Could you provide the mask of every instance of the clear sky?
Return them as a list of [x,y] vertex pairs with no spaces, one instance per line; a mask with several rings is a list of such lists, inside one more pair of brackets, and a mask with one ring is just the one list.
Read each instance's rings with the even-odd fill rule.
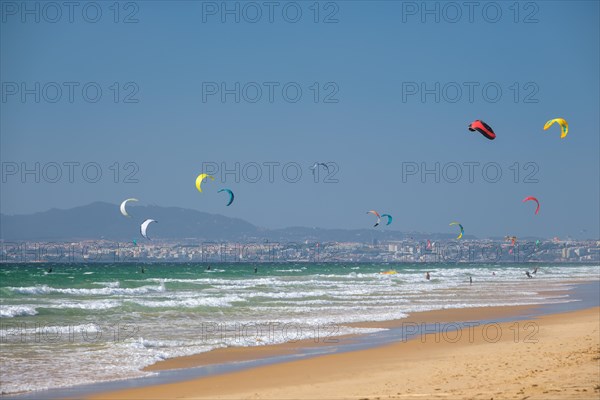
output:
[[[167,1],[101,2],[81,2],[71,8],[62,3],[1,1],[1,131],[2,189],[0,195],[2,213],[17,214],[84,205],[98,200],[116,203],[133,196],[148,204],[183,207],[237,217],[267,228],[298,226],[333,228],[362,228],[373,224],[366,211],[373,209],[394,215],[394,230],[452,233],[449,221],[461,221],[468,233],[480,236],[496,235],[598,237],[600,224],[599,9],[598,1],[464,2],[339,1],[335,2],[228,2],[225,10],[222,2]],[[215,182],[205,181],[202,195],[193,185],[205,162],[219,167]],[[487,122],[498,135],[494,142],[466,129],[475,118]],[[331,163],[337,182],[322,183],[326,171],[321,166],[317,184],[309,168],[315,162]],[[569,121],[569,136],[561,140],[558,125],[543,131],[545,121],[560,117]],[[216,191],[226,186],[237,194],[233,206],[225,207],[227,195]],[[520,202],[531,194],[541,201],[540,215],[534,215],[534,204]],[[222,166],[234,170],[239,162],[239,183],[234,174],[222,175]],[[39,173],[21,174],[24,168],[35,170],[39,162]],[[423,167],[435,171],[438,164],[438,173],[421,175]],[[297,164],[303,175],[294,183]],[[256,183],[256,163],[263,173]],[[97,168],[103,175],[94,183]]]

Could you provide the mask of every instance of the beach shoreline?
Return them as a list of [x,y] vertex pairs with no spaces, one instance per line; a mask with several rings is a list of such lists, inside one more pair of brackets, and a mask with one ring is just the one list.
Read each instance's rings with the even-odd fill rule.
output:
[[[248,361],[280,356],[299,354],[303,350],[331,345],[343,347],[366,335],[354,334],[330,337],[307,339],[263,346],[254,346],[248,347],[236,346],[212,350],[208,352],[185,356],[171,358],[159,361],[143,369],[152,372],[192,368],[205,366]],[[406,325],[415,324],[458,323],[477,321],[524,318],[534,313],[540,306],[538,303],[532,305],[498,306],[454,308],[416,312],[410,313],[406,318],[382,321],[366,321],[342,324],[349,327],[360,328],[385,329],[399,329]],[[569,290],[557,292],[539,292],[543,295],[561,295],[568,294]],[[375,347],[382,344],[370,343]]]
[[[259,346],[244,347],[240,346],[230,347],[212,350],[208,352],[162,360],[145,368],[144,371],[162,371],[184,369],[220,364],[241,362],[281,356],[297,355],[309,349],[323,348],[329,346],[343,347],[355,343],[366,335],[354,334],[347,335],[309,339]],[[415,324],[456,323],[507,318],[511,319],[523,317],[533,312],[539,305],[520,305],[518,306],[479,307],[425,311],[411,313],[407,318],[387,321],[369,321],[343,324],[341,325],[359,328],[390,329],[400,329],[404,326]],[[376,342],[364,345],[368,347],[375,347],[382,345]]]
[[[152,372],[154,376],[48,390],[8,395],[15,398],[98,398],[197,398],[196,393],[205,393],[207,387],[211,398],[265,398],[262,393],[272,393],[268,383],[271,378],[254,377],[249,381],[236,379],[234,384],[218,384],[223,379],[241,374],[252,375],[266,369],[286,379],[297,376],[294,365],[305,362],[314,362],[318,371],[322,360],[344,355],[349,358],[341,363],[342,370],[352,367],[360,369],[356,364],[368,366],[377,362],[370,356],[353,361],[353,356],[371,352],[379,354],[384,349],[403,345],[402,356],[406,353],[413,361],[418,355],[413,348],[423,330],[448,336],[452,331],[478,329],[487,324],[498,325],[506,332],[510,332],[511,323],[527,324],[547,317],[571,315],[585,309],[599,311],[597,297],[600,292],[600,281],[595,280],[586,282],[564,282],[570,286],[562,290],[551,290],[544,295],[561,297],[567,295],[575,302],[504,306],[454,308],[410,313],[407,318],[396,320],[347,323],[342,325],[360,328],[380,328],[380,332],[338,336],[327,342],[309,339],[292,342],[246,347],[227,347],[193,355],[166,359],[146,367],[143,371]],[[297,393],[291,388],[289,393],[296,393],[296,398],[322,398],[309,392]],[[253,385],[263,381],[257,393],[262,394],[257,397],[246,390],[255,390]],[[153,390],[169,387],[169,394],[158,396]],[[339,367],[329,361],[324,361],[331,372]],[[285,397],[287,392],[277,392],[276,398]],[[483,343],[469,343],[469,348]],[[294,382],[294,386],[303,386],[301,382]],[[330,381],[334,382],[338,377],[332,376]],[[452,349],[461,345],[454,343]],[[346,398],[355,398],[349,393]],[[594,323],[598,326],[600,322],[596,319]],[[217,382],[217,389],[211,383]]]
[[600,345],[599,341],[600,319],[600,306],[587,309],[543,316],[533,319],[480,325],[466,331],[443,334],[430,333],[408,340],[368,349],[333,354],[264,366],[182,382],[100,393],[87,398],[93,399],[165,399],[169,398],[270,399],[293,399],[460,398],[570,398],[588,399],[600,396]]

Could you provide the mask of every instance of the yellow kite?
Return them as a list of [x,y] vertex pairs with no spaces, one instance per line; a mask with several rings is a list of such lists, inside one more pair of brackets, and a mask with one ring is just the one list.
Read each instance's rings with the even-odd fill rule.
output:
[[557,123],[560,125],[561,129],[561,139],[565,138],[567,136],[568,132],[568,124],[566,120],[561,118],[558,118],[547,121],[544,126],[544,130],[551,128],[549,127],[555,123]]
[[196,187],[199,192],[202,192],[201,185],[202,181],[206,178],[208,177],[209,178],[213,181],[214,181],[214,177],[210,175],[203,173],[199,175],[198,176],[196,180]]

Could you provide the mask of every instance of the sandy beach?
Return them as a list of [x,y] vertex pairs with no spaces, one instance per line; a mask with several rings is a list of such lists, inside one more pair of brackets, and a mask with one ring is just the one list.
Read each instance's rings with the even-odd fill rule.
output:
[[[458,331],[454,323],[441,333],[420,335],[410,340],[368,349],[329,355],[259,367],[190,381],[102,393],[89,397],[95,399],[167,399],[174,398],[197,399],[415,399],[429,398],[464,399],[468,398],[553,399],[597,399],[600,393],[600,307],[584,310],[544,316],[537,319],[467,327],[463,323]],[[403,323],[437,322],[452,321],[468,321],[480,318],[485,314],[489,318],[500,318],[527,312],[527,307],[493,307],[484,312],[480,309],[449,310],[415,314]],[[154,369],[181,368],[201,364],[189,358],[168,360]],[[277,352],[277,348],[260,350],[271,355]],[[238,356],[245,351],[257,351],[250,349],[237,349]],[[220,357],[214,356],[210,362],[216,362]],[[245,354],[241,359],[253,358]]]
[[[233,347],[217,349],[209,352],[163,360],[145,368],[144,371],[157,371],[197,367],[202,366],[261,359],[276,356],[296,354],[302,349],[325,346],[333,343],[341,345],[355,340],[356,335],[345,335],[341,336],[302,340],[266,346],[250,347]],[[521,315],[531,310],[533,306],[515,306],[513,307],[480,307],[470,308],[467,314],[464,309],[451,309],[412,313],[409,319],[374,322],[365,322],[346,324],[353,327],[376,328],[397,328],[406,323],[416,324],[442,322],[457,322],[479,320],[492,317],[496,318],[513,317]]]

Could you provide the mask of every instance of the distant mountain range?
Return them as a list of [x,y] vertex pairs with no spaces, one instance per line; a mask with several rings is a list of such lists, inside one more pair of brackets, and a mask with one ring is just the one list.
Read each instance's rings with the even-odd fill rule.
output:
[[428,239],[437,240],[454,238],[453,234],[430,234],[408,233],[386,229],[357,229],[353,230],[294,227],[279,229],[269,229],[261,228],[241,219],[176,207],[142,206],[131,206],[128,211],[133,216],[129,218],[120,215],[118,205],[102,202],[97,202],[87,205],[64,210],[56,209],[25,215],[10,215],[0,214],[0,239],[7,241],[57,241],[80,240],[129,240],[140,237],[139,227],[147,215],[158,221],[147,230],[149,236],[158,240],[186,239],[220,241],[246,241],[261,240],[284,241],[314,241],[363,242],[370,243],[374,240]]

